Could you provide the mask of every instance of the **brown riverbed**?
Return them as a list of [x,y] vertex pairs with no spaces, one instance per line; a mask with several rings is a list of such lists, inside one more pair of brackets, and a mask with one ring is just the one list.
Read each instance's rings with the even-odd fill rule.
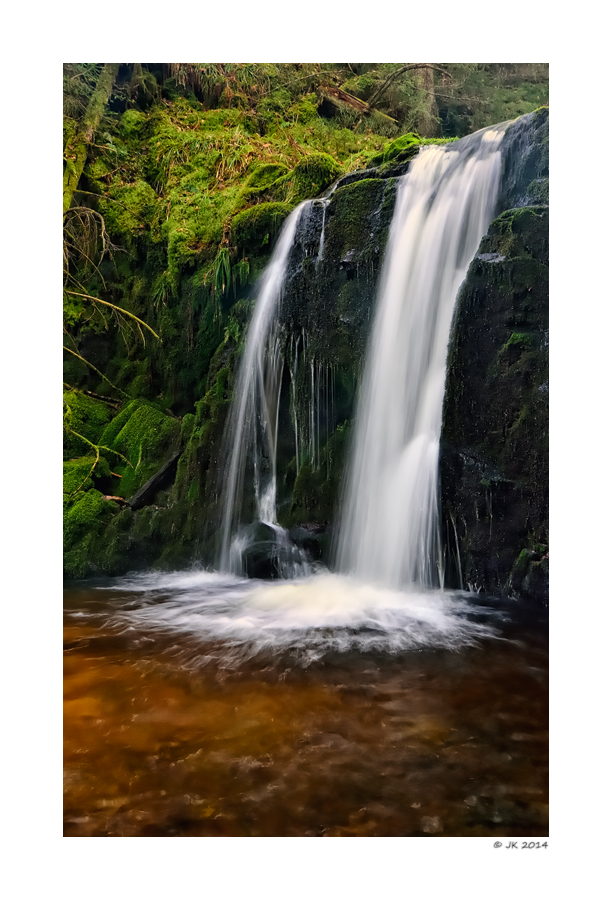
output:
[[[223,640],[117,623],[104,616],[78,613],[100,602],[97,589],[84,586],[67,592],[65,631],[65,748],[64,795],[65,836],[548,836],[547,650],[541,621],[506,622],[496,638],[484,638],[463,649],[417,649],[393,653],[354,650],[327,652],[307,665],[298,664],[288,648],[228,662]],[[121,592],[106,591],[103,602],[122,606]]]

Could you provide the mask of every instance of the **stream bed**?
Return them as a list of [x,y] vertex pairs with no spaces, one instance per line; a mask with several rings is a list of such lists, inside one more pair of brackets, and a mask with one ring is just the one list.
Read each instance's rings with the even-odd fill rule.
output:
[[324,573],[294,582],[259,582],[199,571],[78,582],[66,589],[64,627],[65,672],[64,831],[65,836],[548,836],[548,661],[545,611],[479,594],[439,592],[401,594]]

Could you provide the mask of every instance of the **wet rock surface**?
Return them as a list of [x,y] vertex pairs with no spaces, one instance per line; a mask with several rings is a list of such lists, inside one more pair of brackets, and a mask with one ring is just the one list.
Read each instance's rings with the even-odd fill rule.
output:
[[512,594],[546,603],[548,599],[548,207],[528,207],[505,212],[492,224],[467,275],[457,301],[449,347],[441,445],[440,468],[444,535],[447,549],[449,584]]

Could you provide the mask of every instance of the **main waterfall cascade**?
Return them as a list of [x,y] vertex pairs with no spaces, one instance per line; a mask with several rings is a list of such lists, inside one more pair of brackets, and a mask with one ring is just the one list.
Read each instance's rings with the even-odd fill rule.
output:
[[338,569],[388,587],[443,587],[444,578],[438,515],[438,461],[448,339],[456,296],[473,256],[494,215],[501,170],[500,146],[507,125],[501,125],[475,134],[447,147],[431,146],[422,150],[401,182],[392,224],[357,413],[356,430],[343,506],[338,547]]
[[[455,298],[478,246],[494,214],[501,169],[500,147],[506,127],[506,123],[470,136],[448,146],[424,147],[401,179],[387,247],[376,312],[359,399],[356,430],[343,502],[336,565],[341,572],[390,589],[443,587],[443,573],[438,521],[437,472],[447,346]],[[291,541],[276,519],[276,450],[283,358],[278,314],[289,258],[305,207],[322,201],[305,201],[286,220],[269,264],[263,275],[239,373],[226,436],[228,466],[223,493],[220,569],[235,574],[244,573],[243,555],[260,522],[273,535],[274,572],[285,578],[304,576],[313,571],[305,556]],[[251,525],[245,525],[242,511],[247,470],[253,477],[254,508],[250,512]],[[318,261],[322,256],[326,211],[333,189],[324,199]]]

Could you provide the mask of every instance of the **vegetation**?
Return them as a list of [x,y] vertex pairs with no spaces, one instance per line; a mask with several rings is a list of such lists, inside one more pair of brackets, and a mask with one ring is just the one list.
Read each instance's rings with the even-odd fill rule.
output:
[[[537,65],[363,64],[134,64],[67,64],[64,68],[64,407],[67,574],[81,575],[95,567],[111,572],[138,532],[125,524],[134,514],[142,535],[151,534],[151,509],[133,514],[108,496],[129,499],[173,453],[182,450],[175,481],[156,513],[157,557],[170,533],[196,541],[192,512],[202,501],[206,477],[212,480],[237,358],[250,315],[252,291],[285,217],[301,200],[322,195],[341,175],[378,165],[383,179],[409,160],[422,143],[446,141],[547,102],[547,68]],[[345,240],[365,228],[360,202],[373,222],[362,182],[339,189],[333,208],[346,218]],[[372,282],[382,244],[376,232],[362,255],[361,270]],[[387,215],[393,203],[393,189],[381,180],[372,186]],[[333,350],[344,366],[354,338],[347,323],[347,338]],[[338,305],[352,306],[345,286],[338,288]],[[104,533],[104,549],[93,538]]]

